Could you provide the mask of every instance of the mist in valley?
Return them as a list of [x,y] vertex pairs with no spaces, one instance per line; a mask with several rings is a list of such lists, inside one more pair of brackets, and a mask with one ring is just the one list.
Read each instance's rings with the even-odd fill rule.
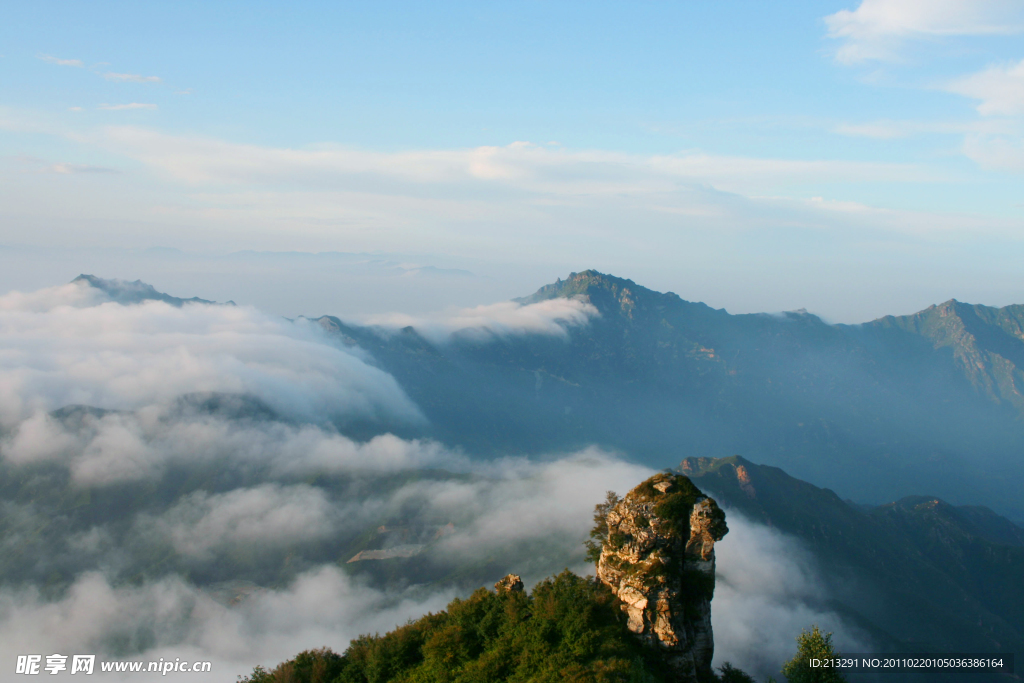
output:
[[[391,432],[421,428],[427,418],[396,381],[363,350],[339,342],[308,320],[287,321],[248,307],[149,300],[125,304],[116,295],[81,282],[0,297],[0,331],[7,341],[0,363],[0,474],[0,659],[27,652],[96,653],[102,659],[213,660],[212,681],[285,660],[301,650],[327,645],[340,653],[357,635],[387,631],[514,572],[530,585],[567,567],[580,575],[593,574],[583,552],[594,506],[608,489],[624,493],[656,471],[623,453],[602,448],[480,459],[464,449],[427,438],[403,438]],[[795,635],[813,622],[834,630],[842,647],[865,647],[865,636],[832,611],[814,561],[798,541],[729,511],[730,535],[719,544],[719,586],[713,606],[717,664],[728,660],[754,673],[772,674],[792,653]],[[436,344],[462,329],[482,338],[541,333],[560,343],[593,314],[572,302],[478,308],[432,323]],[[374,425],[378,434],[361,440],[346,434],[351,424]],[[389,559],[351,559],[376,552]]]

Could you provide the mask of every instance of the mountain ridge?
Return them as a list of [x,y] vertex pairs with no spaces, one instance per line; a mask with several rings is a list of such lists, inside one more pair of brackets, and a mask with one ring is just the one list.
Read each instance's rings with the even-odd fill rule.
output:
[[[1015,336],[1021,308],[937,306],[910,316],[892,316],[859,325],[833,325],[808,312],[735,314],[637,285],[634,281],[588,270],[559,279],[518,300],[523,305],[559,298],[581,299],[600,313],[558,338],[525,333],[501,338],[457,335],[442,343],[429,341],[412,328],[389,335],[332,318],[322,323],[347,343],[361,345],[404,386],[431,421],[431,436],[481,454],[539,453],[597,445],[625,452],[658,468],[679,450],[722,456],[741,451],[759,462],[782,466],[802,478],[833,488],[844,496],[876,504],[928,489],[957,504],[982,501],[1017,520],[1024,520],[1024,502],[1007,482],[1024,480],[1024,465],[1015,454],[1024,449],[1024,404],[1015,400],[1019,370],[1010,351],[1022,343]],[[972,318],[958,334],[961,317]]]
[[1019,399],[1024,355],[1024,306],[995,308],[947,302],[908,316],[890,316],[859,325],[833,325],[805,312],[736,315],[643,287],[630,280],[587,270],[542,287],[519,302],[537,302],[558,298],[585,298],[601,314],[556,334],[453,335],[441,342],[410,327],[391,333],[327,316],[315,319],[338,344],[361,347],[381,369],[392,375],[427,417],[427,426],[395,427],[401,437],[435,439],[479,457],[560,452],[594,445],[623,453],[658,469],[671,463],[679,451],[719,456],[740,452],[758,462],[784,467],[795,475],[831,488],[844,497],[875,504],[928,490],[955,504],[982,502],[1015,520],[1024,520],[1024,504],[1014,483],[1024,480],[1024,466],[1017,454],[1024,449],[1024,403]]
[[971,506],[953,506],[934,496],[911,496],[864,511],[840,499],[835,493],[789,475],[781,468],[759,465],[739,455],[722,458],[685,458],[677,469],[727,508],[800,539],[815,557],[838,604],[839,613],[868,628],[882,647],[915,651],[953,651],[959,648],[998,651],[1024,651],[1024,594],[1018,578],[1024,570],[1024,529],[987,510],[984,524]]
[[[194,297],[186,299],[173,296],[159,291],[153,286],[138,279],[134,281],[101,278],[90,274],[80,274],[70,283],[82,283],[106,293],[114,302],[125,304],[134,304],[149,300],[161,301],[180,308],[186,303],[193,303],[217,305],[217,302]],[[224,305],[235,305],[234,301],[227,301]]]

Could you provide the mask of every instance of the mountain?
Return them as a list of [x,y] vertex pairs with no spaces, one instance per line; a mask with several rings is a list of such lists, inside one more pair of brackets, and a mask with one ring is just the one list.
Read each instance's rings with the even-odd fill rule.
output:
[[[589,270],[547,286],[518,305],[509,304],[493,329],[465,328],[440,335],[429,329],[360,326],[325,317],[318,321],[334,344],[362,346],[361,356],[389,371],[429,419],[398,434],[439,440],[404,443],[390,435],[369,443],[344,424],[296,424],[249,395],[194,391],[136,411],[70,404],[26,422],[29,437],[49,432],[56,447],[39,457],[8,457],[15,434],[0,432],[0,588],[56,604],[99,572],[115,592],[179,579],[219,602],[263,601],[263,592],[282,593],[320,569],[360,591],[433,609],[424,596],[459,593],[514,570],[535,578],[581,562],[584,508],[564,507],[611,471],[634,477],[637,469],[590,454],[562,458],[561,451],[597,443],[659,468],[683,460],[682,473],[731,511],[796,538],[815,558],[827,585],[810,597],[889,651],[1024,651],[1024,532],[1021,528],[1021,418],[1007,383],[1015,378],[1013,311],[956,304],[858,326],[832,325],[804,312],[734,315]],[[167,300],[147,285],[86,278],[80,286],[100,287],[125,301]],[[151,622],[128,623],[121,655],[149,648]],[[78,479],[81,464],[141,468],[130,478]],[[644,524],[635,513],[622,538],[629,553]],[[478,461],[501,454],[540,454],[546,457],[508,460],[495,467]],[[363,426],[369,439],[390,429],[380,421]],[[405,458],[401,451],[422,449],[428,459]],[[121,623],[103,637],[121,643]],[[530,325],[507,324],[509,310]],[[128,452],[132,460],[97,459]]]
[[[81,274],[72,281],[72,283],[79,283],[96,288],[109,296],[112,301],[127,305],[149,300],[161,301],[179,307],[187,303],[215,304],[215,302],[195,297],[188,299],[178,298],[159,291],[154,287],[140,280],[128,281],[117,279],[106,279],[88,274]],[[229,306],[235,303],[228,301]]]
[[[692,680],[694,661],[704,655],[701,680],[714,681],[710,671],[710,615],[714,611],[715,561],[713,548],[740,515],[795,539],[811,554],[822,581],[822,606],[862,633],[875,651],[913,653],[1024,653],[1024,530],[984,507],[954,506],[934,497],[918,496],[867,509],[841,500],[835,493],[792,477],[782,470],[735,456],[724,458],[686,458],[676,470],[684,476],[662,473],[648,479],[622,498],[613,495],[596,509],[594,532],[597,581],[585,581],[567,572],[540,583],[529,597],[516,576],[495,583],[496,592],[479,589],[466,599],[455,599],[444,612],[429,615],[385,635],[364,636],[347,643],[327,643],[345,654],[324,649],[307,651],[267,672],[258,666],[249,683],[280,681],[467,680],[561,680],[544,662],[557,663],[553,670],[574,672],[569,680]],[[954,682],[965,679],[961,672],[887,672],[883,675],[858,674],[857,680]],[[403,571],[408,576],[420,576],[420,568],[396,558],[379,560],[372,573]],[[971,672],[971,680],[995,683],[1019,679],[1004,674]],[[750,681],[742,673],[723,666],[720,681]],[[701,541],[702,522],[718,529]],[[314,664],[323,668],[322,678],[311,673]],[[716,630],[732,628],[728,621],[716,623]],[[678,564],[679,572],[664,569]]]
[[589,546],[597,556],[596,579],[611,589],[628,617],[627,625],[651,650],[661,653],[679,683],[699,683],[716,681],[712,668],[714,653],[711,611],[716,579],[714,544],[728,533],[725,513],[685,476],[659,473],[636,486],[619,501],[611,496],[595,510],[595,526]]
[[904,318],[885,318],[862,325],[831,325],[806,312],[735,315],[594,271],[583,271],[546,286],[518,302],[525,306],[562,299],[586,302],[597,313],[584,325],[565,325],[565,336],[538,333],[494,334],[455,333],[442,343],[411,326],[397,331],[349,324],[327,316],[319,322],[344,343],[360,345],[398,380],[431,421],[424,435],[458,446],[477,456],[556,452],[596,444],[626,453],[655,467],[666,467],[688,453],[720,457],[740,452],[755,461],[778,466],[858,500],[877,504],[927,489],[958,505],[980,501],[1018,521],[1024,520],[1024,502],[1018,488],[1024,477],[1024,407],[1017,392],[1024,355],[1020,321],[1024,307],[990,308],[950,302]]
[[984,507],[954,506],[931,496],[914,496],[867,510],[843,501],[833,492],[792,477],[782,470],[736,456],[724,458],[686,458],[678,469],[729,509],[800,539],[815,558],[828,582],[827,591],[839,613],[868,632],[879,645],[893,652],[1024,652],[1024,530]]
[[995,404],[1004,404],[1013,408],[1018,415],[1024,415],[1024,332],[1024,305],[1015,305],[999,308],[961,303],[954,299],[909,316],[887,316],[864,326],[880,336],[887,333],[896,338],[901,332],[928,340],[935,349],[948,350],[956,367],[976,390]]
[[[527,594],[517,576],[506,577],[491,591],[481,588],[466,599],[455,599],[445,610],[419,618],[384,635],[365,635],[353,641],[341,655],[326,647],[303,652],[269,670],[257,666],[250,676],[239,677],[240,683],[380,683],[477,681],[482,682],[515,681],[602,683],[659,683],[678,680],[656,651],[644,647],[628,629],[611,592],[605,585],[566,572],[544,581]],[[514,589],[505,587],[508,579]]]
[[352,641],[341,656],[326,648],[304,652],[269,671],[257,667],[246,683],[359,683],[410,682],[573,681],[595,683],[672,681],[680,683],[752,683],[752,679],[725,664],[717,675],[712,668],[714,645],[711,622],[711,602],[715,585],[715,544],[728,532],[724,512],[685,476],[660,472],[639,484],[621,499],[612,496],[595,511],[591,545],[597,560],[596,578],[582,578],[568,571],[542,581],[527,595],[520,575],[510,574],[496,583],[494,592],[481,588],[465,600],[455,599],[444,612],[428,615],[382,636],[362,636]]

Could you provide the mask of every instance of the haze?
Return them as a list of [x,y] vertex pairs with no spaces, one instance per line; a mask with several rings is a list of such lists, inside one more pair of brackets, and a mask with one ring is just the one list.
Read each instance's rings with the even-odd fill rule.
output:
[[[160,289],[246,303],[278,313],[355,315],[391,310],[412,314],[449,306],[479,305],[520,295],[566,272],[597,268],[736,313],[806,308],[836,322],[860,322],[888,313],[912,312],[950,298],[998,306],[1019,301],[1022,226],[1024,3],[1016,1],[941,2],[867,0],[769,5],[747,2],[662,4],[518,3],[513,7],[461,3],[283,4],[215,3],[125,8],[109,2],[77,7],[43,1],[6,6],[0,67],[0,290],[29,290],[68,281],[81,272],[150,282]],[[368,254],[393,270],[335,262],[315,268],[282,252]]]

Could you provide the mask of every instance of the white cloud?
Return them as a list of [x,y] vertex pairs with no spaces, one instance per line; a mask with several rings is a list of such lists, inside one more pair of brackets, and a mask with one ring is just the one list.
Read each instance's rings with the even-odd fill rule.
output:
[[455,334],[463,338],[499,336],[532,333],[563,337],[567,337],[569,328],[584,325],[600,314],[593,305],[578,300],[558,298],[526,305],[510,301],[464,309],[448,313],[441,313],[428,317],[391,314],[369,316],[364,320],[367,324],[393,328],[411,326],[426,337],[438,343],[448,341]]
[[948,36],[987,35],[1008,35],[1024,31],[1024,4],[1017,0],[903,0],[863,0],[856,10],[841,10],[825,18],[829,36],[844,41],[836,55],[840,62],[853,63],[871,60],[888,60],[897,58],[900,46],[907,40]]
[[82,61],[77,59],[62,59],[46,54],[41,54],[36,57],[45,62],[62,66],[83,67]]
[[188,392],[221,392],[252,395],[282,414],[304,419],[322,420],[343,415],[418,421],[421,415],[390,375],[364,362],[358,350],[347,350],[331,343],[317,326],[270,317],[248,307],[187,304],[180,308],[155,300],[126,306],[105,299],[104,293],[81,282],[27,294],[16,292],[0,297],[0,335],[6,339],[0,357],[0,424],[11,425],[39,411],[46,411],[72,404],[85,404],[103,408],[132,410],[169,402]]
[[104,103],[99,105],[97,109],[110,111],[125,110],[134,110],[138,109],[153,110],[158,108],[156,104],[148,103],[136,103],[117,104],[112,104]]
[[1024,135],[980,135],[968,135],[964,143],[964,153],[970,158],[984,168],[1001,171],[1016,172],[1024,172]]
[[[809,306],[850,323],[887,312],[863,303],[905,276],[906,266],[885,265],[869,296],[851,264],[887,264],[896,249],[923,273],[933,272],[935,251],[949,250],[950,239],[968,249],[995,238],[1014,250],[1022,232],[1020,217],[974,200],[971,169],[932,155],[926,162],[904,164],[733,157],[689,151],[671,155],[649,155],[523,146],[395,152],[352,150],[331,146],[287,150],[120,126],[73,130],[16,112],[1,111],[0,127],[64,136],[95,157],[98,166],[118,157],[136,172],[97,178],[87,186],[63,188],[62,203],[49,202],[53,189],[42,175],[16,177],[23,191],[9,193],[5,210],[22,218],[0,223],[0,236],[10,242],[44,239],[78,247],[87,234],[128,246],[149,246],[154,234],[181,248],[232,251],[240,244],[256,250],[393,252],[397,244],[413,260],[440,253],[478,260],[473,272],[495,283],[516,264],[528,264],[543,282],[569,270],[592,267],[616,273],[637,272],[655,285],[734,310],[779,310]],[[230,297],[251,296],[290,315],[331,313],[352,316],[381,307],[364,306],[379,288],[365,283],[331,292],[310,277],[315,300],[292,281],[283,288],[291,299],[283,309],[265,280]],[[804,201],[809,195],[853,200],[866,192],[884,207],[897,197],[906,210],[841,213]],[[474,305],[529,292],[534,285],[523,277],[486,297],[471,297],[463,285],[455,295],[460,305]],[[950,296],[946,279],[926,286],[903,306],[916,306]],[[432,310],[425,292],[409,286],[404,302],[385,306],[410,312]],[[951,210],[933,210],[922,202],[940,192]],[[748,278],[776,283],[771,291],[738,284]],[[504,171],[487,177],[473,174],[486,164]],[[956,287],[975,287],[976,278],[963,274]],[[1005,125],[1004,119],[978,122]],[[134,279],[146,273],[128,270]]]
[[56,163],[46,169],[51,172],[64,175],[79,174],[102,173],[111,173],[116,172],[112,169],[98,166],[64,163]]
[[[386,433],[359,443],[327,427],[267,420],[234,420],[166,404],[175,394],[217,380],[218,368],[199,365],[181,378],[186,381],[167,393],[147,391],[128,397],[137,409],[132,412],[83,413],[68,424],[39,409],[20,420],[12,410],[29,406],[48,407],[66,402],[32,395],[41,389],[32,377],[7,382],[0,403],[8,408],[8,433],[0,442],[0,455],[12,464],[54,462],[66,464],[75,482],[90,485],[158,479],[169,466],[203,466],[214,464],[242,471],[260,471],[275,477],[302,477],[317,473],[375,475],[426,467],[467,470],[468,459],[431,441],[404,440]],[[384,380],[379,393],[370,403],[383,400],[382,409],[401,420],[417,421],[420,415],[389,377],[380,373]],[[272,338],[261,351],[264,366],[289,367],[289,356],[304,352]],[[272,398],[284,413],[302,416],[306,406],[292,404],[295,394],[310,389],[299,380],[289,389]],[[361,406],[348,406],[327,394],[320,399],[328,413],[360,415]],[[63,362],[76,362],[76,353],[60,350],[45,361],[54,368]],[[339,391],[359,392],[341,375]],[[124,350],[109,349],[109,360],[123,361]],[[247,404],[236,403],[244,411]]]
[[763,159],[711,155],[698,152],[651,156],[599,151],[568,151],[518,142],[502,147],[480,147],[471,149],[385,153],[330,147],[314,149],[285,149],[236,144],[208,138],[173,136],[137,127],[119,126],[105,128],[98,144],[145,163],[178,180],[189,183],[252,184],[309,183],[321,186],[366,186],[366,181],[374,178],[443,188],[458,184],[480,192],[499,188],[560,196],[583,196],[665,192],[677,188],[680,183],[709,183],[720,189],[741,191],[785,181],[852,182],[878,180],[904,182],[937,178],[933,172],[916,165],[846,161]]
[[[174,576],[133,586],[113,586],[101,573],[83,573],[62,599],[46,600],[34,589],[0,592],[0,656],[7,662],[26,652],[98,653],[97,663],[114,659],[214,661],[211,673],[187,676],[198,683],[220,681],[250,672],[256,663],[273,665],[303,650],[328,645],[340,652],[358,635],[390,630],[429,611],[440,611],[454,595],[453,591],[387,594],[354,582],[336,567],[323,566],[298,577],[290,586],[277,590],[260,590],[235,608],[225,606],[206,593]],[[109,673],[111,680],[156,680],[137,674],[119,678]]]
[[[0,298],[0,331],[15,355],[0,355],[2,403],[20,419],[0,447],[9,468],[44,461],[66,465],[76,483],[92,486],[145,479],[156,494],[119,511],[116,521],[73,530],[40,524],[39,502],[4,504],[10,530],[3,543],[17,546],[23,536],[45,527],[52,536],[32,546],[27,567],[71,566],[76,570],[66,594],[45,597],[33,587],[0,589],[0,657],[27,651],[95,652],[102,658],[213,660],[216,679],[247,672],[257,663],[272,665],[305,649],[327,645],[341,652],[356,635],[384,631],[444,605],[458,592],[453,588],[384,592],[357,583],[332,565],[313,565],[284,588],[269,589],[239,581],[196,587],[169,573],[132,586],[117,582],[119,571],[135,577],[140,562],[152,573],[154,554],[168,558],[168,569],[230,566],[244,572],[246,556],[288,551],[297,563],[309,562],[302,548],[334,546],[393,517],[424,526],[435,560],[460,567],[488,564],[498,577],[508,570],[520,573],[530,584],[566,566],[588,574],[582,547],[595,505],[609,488],[623,494],[653,471],[595,448],[542,461],[513,458],[475,462],[440,445],[383,435],[359,444],[325,427],[182,412],[164,404],[167,398],[249,373],[280,374],[288,380],[273,388],[276,400],[296,404],[302,391],[312,403],[337,402],[301,375],[305,368],[328,374],[343,352],[294,343],[325,344],[312,329],[262,317],[249,309],[206,305],[171,306],[154,301],[128,306],[105,301],[103,293],[80,284]],[[795,543],[728,512],[731,534],[718,546],[720,578],[713,609],[719,653],[739,665],[766,669],[788,655],[798,630],[813,622],[838,631],[841,646],[852,642],[842,622],[821,605],[825,597],[811,563]],[[455,315],[449,325],[549,326],[566,312],[527,307],[481,310]],[[61,405],[69,394],[90,404],[105,396],[135,408],[133,412],[87,413],[63,421],[39,410],[25,416],[9,407]],[[218,471],[218,482],[237,482],[226,491],[182,490],[179,476],[163,478],[172,462],[187,472]],[[462,473],[453,477],[391,475],[427,470]],[[241,591],[249,596],[230,608],[222,597]],[[345,486],[320,486],[316,473]],[[149,378],[144,369],[154,363],[164,369]],[[449,533],[438,538],[435,528],[452,522]],[[585,320],[585,306],[569,312]],[[326,352],[327,366],[311,358]]]
[[196,466],[219,464],[242,471],[257,470],[276,477],[308,476],[315,473],[377,475],[425,467],[441,467],[448,470],[466,470],[469,466],[467,458],[432,441],[406,440],[385,433],[360,443],[329,429],[311,425],[293,425],[270,421],[250,422],[229,420],[207,415],[190,415],[155,406],[131,414],[121,413],[86,416],[70,427],[44,413],[37,413],[20,422],[0,444],[0,455],[13,464],[52,461],[66,463],[76,483],[96,485],[159,478],[169,465]]
[[468,523],[456,525],[456,531],[443,542],[444,552],[463,557],[475,557],[494,553],[515,543],[545,541],[548,545],[561,548],[561,560],[581,573],[593,573],[593,567],[585,563],[582,543],[591,528],[594,505],[603,500],[606,491],[615,490],[622,495],[655,472],[651,468],[622,460],[615,455],[593,447],[552,461],[538,463],[519,458],[503,459],[490,464],[474,464],[473,470],[485,476],[471,482],[439,482],[409,487],[398,494],[403,497],[421,496],[435,513],[444,512],[454,518],[468,518]]
[[151,83],[156,83],[161,82],[161,78],[156,76],[144,76],[136,74],[120,73],[115,73],[109,72],[104,74],[104,78],[107,80],[122,82]]
[[1008,127],[999,121],[976,121],[966,122],[903,120],[877,120],[863,123],[842,123],[835,126],[832,132],[851,137],[863,137],[884,140],[888,140],[934,134],[943,135],[964,135],[970,133],[996,133],[1005,132]]
[[[597,151],[574,151],[522,144],[472,149],[383,153],[326,147],[315,149],[285,149],[236,144],[205,138],[171,136],[136,127],[106,127],[94,141],[105,150],[140,161],[165,177],[203,190],[189,194],[189,202],[172,202],[162,208],[161,218],[191,225],[211,221],[247,231],[260,224],[268,231],[279,231],[283,223],[327,238],[341,230],[356,239],[399,239],[410,249],[462,251],[486,242],[489,252],[539,258],[532,244],[545,243],[544,253],[575,259],[592,244],[618,244],[622,250],[648,253],[651,248],[671,251],[684,233],[699,232],[699,241],[716,232],[766,225],[815,223],[820,217],[795,215],[750,197],[784,195],[802,183],[953,182],[953,175],[919,165],[840,161],[769,159],[718,156],[694,152],[654,156]],[[636,230],[623,231],[622,225],[637,225]]]
[[155,534],[169,537],[176,551],[189,557],[208,558],[215,554],[229,553],[241,548],[257,546],[264,550],[282,544],[289,544],[328,537],[339,522],[338,513],[322,490],[305,485],[282,486],[275,484],[264,484],[257,487],[238,489],[224,493],[212,494],[201,491],[186,496],[159,517],[143,516],[137,523],[142,533],[148,536]]
[[[143,513],[133,522],[131,538],[169,538],[179,554],[210,563],[245,548],[266,551],[294,541],[326,540],[341,525],[356,531],[392,511],[403,510],[408,519],[454,520],[454,530],[440,539],[437,553],[459,568],[500,559],[494,578],[509,570],[522,574],[528,586],[566,566],[583,575],[594,570],[583,558],[582,542],[591,526],[593,506],[609,488],[623,494],[653,471],[593,449],[547,462],[512,459],[472,464],[473,477],[441,481],[425,477],[390,491],[371,484],[344,498],[348,507],[331,505],[323,491],[307,485],[264,484],[218,494],[192,493],[176,501],[165,513]],[[151,579],[140,585],[119,585],[102,573],[83,569],[64,596],[45,598],[33,588],[0,590],[0,656],[31,650],[95,652],[109,660],[117,647],[125,658],[212,659],[216,678],[248,672],[257,662],[271,666],[305,649],[327,645],[341,652],[355,635],[387,631],[410,619],[442,608],[456,594],[466,595],[474,586],[385,592],[361,585],[330,564],[302,572],[287,587],[270,589],[238,581],[198,589],[175,576]],[[797,541],[727,510],[730,533],[717,546],[718,583],[712,607],[718,664],[726,660],[761,675],[776,673],[781,662],[793,655],[795,635],[814,622],[836,633],[839,648],[867,651],[859,635],[829,609],[827,592],[812,559]],[[105,556],[124,550],[104,527],[70,539],[78,553]],[[27,530],[39,526],[29,518],[18,523]],[[249,596],[239,601],[228,600],[238,593]],[[5,510],[9,518],[25,511]]]
[[977,107],[979,113],[986,116],[1012,116],[1024,114],[1024,59],[1019,62],[990,67],[977,73],[950,82],[946,87],[948,91],[980,101]]
[[[485,560],[508,562],[489,583],[506,571],[521,573],[530,585],[568,565],[583,573],[593,569],[581,561],[594,503],[603,499],[606,489],[627,490],[652,473],[648,468],[628,463],[594,449],[545,463],[516,459],[471,464],[472,478],[442,481],[416,477],[394,490],[374,483],[354,488],[342,501],[329,502],[323,490],[308,485],[267,483],[217,494],[198,492],[182,497],[164,511],[144,512],[133,520],[127,544],[103,526],[68,539],[77,554],[103,558],[128,551],[129,544],[168,538],[177,552],[195,561],[215,563],[227,555],[238,565],[237,552],[256,547],[262,553],[297,542],[327,539],[340,527],[357,534],[388,510],[415,519],[426,517],[456,521],[456,531],[444,538],[439,552],[458,568]],[[0,590],[0,656],[39,649],[49,652],[95,652],[107,660],[120,648],[120,657],[213,659],[216,679],[248,672],[257,663],[272,665],[305,649],[327,645],[341,652],[356,635],[390,630],[410,619],[443,608],[457,593],[466,594],[476,586],[436,589],[421,586],[406,592],[382,592],[356,582],[334,566],[324,564],[299,575],[286,588],[268,589],[239,582],[198,588],[170,575],[133,586],[117,584],[109,575],[84,568],[62,597],[44,597],[33,588]],[[249,595],[231,608],[223,606],[238,585]],[[39,528],[39,520],[28,516],[16,525],[27,530]],[[3,510],[8,519],[26,514],[24,507]],[[60,545],[43,544],[42,552],[59,555]],[[509,552],[526,547],[544,552]]]
[[715,645],[715,667],[727,661],[759,679],[769,676],[777,676],[782,663],[789,660],[796,652],[795,637],[813,624],[835,633],[835,645],[840,652],[872,651],[870,640],[856,628],[844,622],[828,605],[828,591],[814,559],[798,540],[763,525],[752,522],[736,511],[726,508],[727,521],[730,531],[723,540],[715,545],[717,578],[712,610]]

